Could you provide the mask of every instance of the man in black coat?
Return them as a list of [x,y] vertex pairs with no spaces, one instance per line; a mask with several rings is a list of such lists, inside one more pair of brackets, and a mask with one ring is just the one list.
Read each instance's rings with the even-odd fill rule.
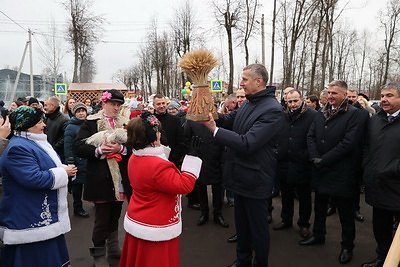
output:
[[339,258],[339,262],[343,264],[351,261],[354,245],[355,231],[355,227],[353,203],[353,197],[356,186],[356,181],[355,164],[360,152],[359,145],[359,131],[364,123],[361,118],[359,110],[348,103],[347,94],[347,84],[343,81],[333,81],[328,86],[328,102],[316,116],[310,128],[307,141],[310,157],[314,165],[313,184],[315,191],[315,203],[314,207],[315,213],[313,232],[312,236],[299,242],[300,245],[310,245],[321,244],[325,242],[326,226],[326,214],[329,197],[330,195],[335,202],[339,211],[340,220],[342,227],[342,240],[341,244],[342,248]]
[[68,124],[69,118],[65,117],[60,111],[60,100],[55,96],[46,99],[44,107],[46,120],[44,121],[46,125],[44,132],[47,136],[47,139],[57,153],[60,157],[63,163],[65,162],[64,157],[64,135],[65,129]]
[[[268,78],[268,72],[262,64],[251,64],[243,69],[241,87],[245,90],[247,99],[240,108],[227,115],[219,114],[218,125],[223,127],[217,127],[211,113],[209,116],[210,120],[202,123],[210,129],[218,143],[227,147],[227,153],[224,168],[224,186],[235,193],[235,222],[237,234],[237,259],[231,266],[268,266],[268,259],[270,239],[269,232],[268,215],[269,201],[271,197],[277,160],[277,150],[278,138],[283,126],[283,114],[281,106],[275,97],[275,87],[267,86]],[[253,250],[255,255],[253,260]]]
[[196,189],[200,205],[201,215],[197,222],[198,227],[204,225],[209,219],[209,211],[207,185],[211,185],[212,193],[212,201],[214,222],[225,228],[229,227],[229,223],[226,223],[222,215],[223,194],[222,183],[222,155],[223,147],[215,141],[212,134],[204,125],[188,120],[186,120],[184,128],[184,133],[188,144],[193,146],[194,145],[189,143],[197,143],[195,150],[197,155],[203,161],[199,177],[196,181],[195,191]]
[[[99,132],[118,128],[122,128],[130,121],[125,117],[119,114],[121,106],[124,102],[124,95],[115,89],[111,89],[103,92],[102,99],[102,110],[95,114],[88,116],[82,125],[74,142],[74,151],[76,156],[87,159],[87,174],[83,197],[84,199],[95,203],[95,217],[92,235],[93,247],[90,248],[90,253],[94,260],[95,266],[109,266],[105,257],[107,247],[108,257],[119,258],[121,253],[119,246],[118,235],[118,221],[121,213],[124,196],[129,200],[131,193],[127,171],[127,165],[130,154],[130,150],[125,145],[115,141],[108,142],[104,141],[98,146],[86,143],[86,139]],[[112,165],[108,164],[108,157],[114,157],[118,159],[118,170],[112,169]],[[113,177],[112,173],[119,172],[120,180],[118,186],[113,181]]]
[[364,167],[364,183],[366,184],[365,193],[366,202],[373,207],[373,231],[375,239],[377,243],[377,258],[371,262],[363,264],[362,267],[382,267],[392,242],[393,234],[393,229],[392,227],[395,216],[400,214],[400,155],[400,120],[399,116],[400,110],[400,83],[389,83],[382,88],[381,93],[381,104],[382,110],[371,118],[368,130],[368,136],[363,165]]
[[274,230],[280,230],[292,227],[292,223],[294,211],[294,192],[297,191],[299,203],[299,219],[297,223],[300,228],[300,233],[303,238],[308,237],[309,233],[308,229],[310,225],[309,221],[311,214],[312,207],[311,200],[311,164],[307,147],[307,134],[311,124],[314,120],[317,110],[307,107],[302,97],[300,91],[294,89],[288,92],[286,97],[287,105],[285,112],[285,119],[284,128],[280,135],[279,143],[278,158],[277,178],[280,182],[282,205],[281,217],[282,221],[273,227]]

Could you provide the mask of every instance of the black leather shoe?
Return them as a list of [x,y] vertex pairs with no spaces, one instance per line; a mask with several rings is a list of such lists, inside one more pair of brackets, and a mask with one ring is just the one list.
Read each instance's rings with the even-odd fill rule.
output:
[[228,228],[229,226],[229,224],[225,222],[224,218],[221,216],[216,216],[218,217],[214,217],[214,222],[225,228]]
[[327,216],[330,216],[336,213],[336,208],[330,207],[327,209]]
[[293,227],[291,226],[293,225],[288,223],[282,222],[279,223],[273,226],[273,230],[281,230],[285,229]]
[[79,211],[75,211],[74,214],[80,217],[87,218],[89,217],[89,213],[88,213],[84,210],[83,209]]
[[377,258],[376,259],[370,262],[362,264],[361,267],[383,267],[384,262],[385,261]]
[[228,267],[251,267],[252,265],[252,263],[251,262],[247,263],[241,263],[237,260],[234,260],[236,261],[232,264],[227,266]]
[[204,225],[209,219],[209,216],[207,215],[201,215],[197,222],[197,225],[200,226]]
[[342,249],[340,254],[339,256],[339,260],[340,264],[344,264],[348,263],[352,260],[353,250],[351,249]]
[[313,236],[311,236],[306,239],[299,241],[299,243],[297,244],[304,246],[309,246],[313,245],[324,244],[325,242],[325,238],[316,238],[316,237],[312,235]]
[[363,222],[364,221],[364,217],[363,216],[359,211],[355,211],[355,219],[358,221]]
[[228,244],[229,243],[233,243],[237,242],[237,234],[236,234],[232,236],[227,239]]
[[199,203],[196,203],[192,204],[188,204],[187,207],[190,208],[197,210],[200,210],[200,204]]

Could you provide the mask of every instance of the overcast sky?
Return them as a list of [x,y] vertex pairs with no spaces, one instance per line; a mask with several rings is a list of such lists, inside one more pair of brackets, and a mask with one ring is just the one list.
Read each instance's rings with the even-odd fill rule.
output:
[[[95,78],[95,82],[111,82],[113,74],[119,69],[134,65],[137,61],[136,52],[139,46],[143,42],[151,20],[156,17],[158,22],[159,30],[169,30],[169,23],[172,19],[175,10],[182,6],[183,0],[148,0],[144,1],[118,0],[113,1],[105,0],[95,0],[93,6],[95,14],[104,16],[107,22],[102,40],[96,47],[95,57],[98,73]],[[61,36],[66,26],[68,14],[59,1],[47,0],[1,0],[0,11],[0,69],[8,66],[12,68],[19,65],[28,36],[26,29],[31,29],[34,33],[33,44],[33,52],[34,74],[41,74],[44,66],[41,60],[40,51],[44,46],[43,34],[48,33],[51,20],[55,21]],[[378,0],[339,0],[340,4],[343,5],[348,2],[347,9],[343,14],[349,21],[359,29],[367,29],[374,33],[378,24],[377,11],[384,7],[386,1]],[[209,0],[191,0],[197,11],[196,16],[200,23],[201,29],[210,40],[207,45],[209,49],[220,46],[221,41],[218,36],[222,36],[222,42],[226,41],[224,31],[216,27],[214,15]],[[263,0],[262,11],[265,15],[266,31],[266,62],[269,62],[269,35],[271,24],[270,20],[273,0]],[[261,37],[257,36],[251,42],[254,48],[251,52],[250,59],[261,59]],[[73,69],[72,63],[73,53],[68,53],[65,57],[62,66],[62,72],[66,72],[70,80]],[[29,56],[27,54],[22,72],[29,73]],[[241,54],[241,49],[237,49],[236,55]],[[17,23],[15,23],[4,15],[5,14]]]

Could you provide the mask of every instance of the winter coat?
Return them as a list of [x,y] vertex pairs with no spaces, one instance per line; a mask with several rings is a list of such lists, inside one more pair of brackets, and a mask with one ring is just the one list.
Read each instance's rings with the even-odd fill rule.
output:
[[164,241],[172,239],[180,235],[182,230],[181,211],[181,198],[180,194],[185,194],[192,191],[200,171],[201,161],[198,157],[190,156],[186,156],[182,165],[182,172],[180,172],[172,162],[168,161],[164,151],[169,148],[163,147],[148,147],[138,150],[134,150],[128,164],[129,179],[133,189],[133,193],[124,221],[124,228],[130,234],[138,238],[151,241]]
[[[216,141],[221,144],[228,147],[224,167],[224,184],[225,188],[234,192],[234,193],[245,197],[257,199],[265,199],[271,197],[273,183],[275,178],[276,165],[277,161],[277,150],[278,138],[283,126],[284,115],[281,106],[275,97],[275,87],[269,86],[267,88],[252,95],[248,96],[246,100],[239,109],[233,111],[227,115],[219,114],[218,126],[222,126],[225,128],[219,128],[215,135]],[[230,126],[232,130],[228,130]]]
[[57,108],[53,113],[44,115],[46,116],[45,122],[46,126],[44,132],[47,136],[49,142],[53,147],[62,160],[63,163],[64,161],[64,132],[69,120],[60,112],[60,108]]
[[216,142],[210,130],[203,125],[189,120],[187,120],[184,127],[184,131],[185,137],[189,146],[191,141],[192,136],[196,136],[201,139],[201,143],[200,148],[196,150],[196,153],[203,161],[199,177],[196,182],[201,185],[208,185],[220,183],[222,182],[222,156],[223,146]]
[[73,142],[77,135],[84,121],[85,120],[80,120],[73,116],[69,121],[69,122],[65,130],[64,137],[64,144],[65,160],[67,161],[69,157],[74,157],[74,164],[78,169],[76,179],[72,182],[81,184],[85,183],[86,179],[87,165],[87,159],[76,156],[73,150]]
[[293,113],[291,113],[288,108],[285,112],[284,126],[280,136],[278,147],[278,162],[277,177],[289,184],[302,184],[311,182],[311,173],[312,167],[307,146],[307,134],[312,123],[318,111],[308,107],[303,103],[301,107]]
[[400,118],[396,117],[391,123],[388,122],[386,112],[382,110],[378,113],[371,117],[368,132],[368,136],[363,165],[364,167],[364,182],[366,185],[365,192],[366,202],[370,205],[382,209],[400,211],[400,123]]
[[[29,137],[29,138],[14,136],[3,153],[0,162],[4,192],[0,204],[0,238],[5,244],[16,245],[48,240],[70,231],[70,223],[68,214],[67,191],[68,178],[63,166],[54,151],[52,152],[57,161],[50,157],[48,152]],[[49,149],[52,149],[48,143],[44,134],[36,134],[36,140],[47,143]],[[21,136],[27,135],[27,132],[21,132]]]
[[180,118],[176,116],[170,114],[166,112],[167,113],[161,114],[154,114],[161,123],[162,127],[162,133],[161,142],[162,144],[171,148],[171,152],[169,156],[169,160],[173,162],[176,166],[180,166],[183,158],[186,152],[185,139],[184,141],[183,129]]
[[[76,156],[87,159],[87,174],[85,186],[84,188],[83,199],[89,201],[116,201],[112,176],[106,158],[102,159],[96,156],[95,151],[97,147],[85,143],[85,139],[98,132],[98,125],[108,125],[103,115],[103,111],[99,111],[98,113],[88,116],[82,125],[74,142],[74,149]],[[118,162],[120,172],[121,172],[123,188],[127,196],[130,197],[131,193],[131,186],[130,188],[127,172],[127,164],[130,154],[130,150],[128,149],[128,155],[122,155],[122,161]],[[120,116],[117,119],[117,128],[122,128],[127,122],[127,118]]]
[[361,112],[356,108],[349,104],[346,99],[335,113],[330,115],[331,106],[328,102],[322,110],[318,112],[310,128],[307,139],[309,153],[311,158],[322,158],[322,162],[327,167],[320,171],[314,168],[313,169],[312,185],[318,194],[323,194],[344,197],[350,197],[354,195],[356,180],[356,164],[360,151],[359,132],[365,123],[360,116]]

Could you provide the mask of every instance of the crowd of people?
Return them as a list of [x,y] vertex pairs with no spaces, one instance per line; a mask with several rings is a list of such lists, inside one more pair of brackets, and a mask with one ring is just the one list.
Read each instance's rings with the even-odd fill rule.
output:
[[[198,227],[205,225],[210,219],[208,186],[211,186],[213,222],[226,229],[231,225],[223,218],[222,209],[225,196],[229,206],[234,207],[235,233],[227,242],[236,242],[236,258],[230,266],[268,266],[272,199],[276,195],[281,194],[282,208],[280,212],[281,221],[272,226],[272,230],[279,231],[293,227],[294,213],[298,212],[299,246],[311,246],[324,244],[326,234],[326,218],[338,210],[341,226],[341,250],[338,256],[339,263],[346,264],[352,260],[356,233],[355,220],[364,221],[360,208],[360,189],[365,193],[366,202],[373,207],[373,231],[377,244],[377,257],[362,267],[382,267],[388,253],[393,235],[393,225],[399,218],[400,187],[398,181],[400,174],[399,141],[400,84],[390,83],[381,88],[381,107],[371,107],[366,96],[349,87],[345,81],[334,80],[318,95],[303,96],[300,90],[290,87],[284,89],[281,101],[277,101],[275,87],[268,85],[268,73],[262,64],[251,64],[243,69],[241,88],[221,102],[215,102],[218,113],[218,121],[210,113],[208,121],[198,122],[187,120],[188,103],[159,94],[153,95],[148,104],[140,97],[127,99],[117,90],[107,90],[102,93],[100,105],[88,98],[81,103],[70,97],[62,104],[58,97],[51,97],[42,102],[33,97],[19,99],[12,102],[8,110],[0,100],[0,171],[2,176],[3,192],[0,204],[0,266],[68,266],[70,262],[64,235],[71,229],[68,213],[67,193],[72,193],[74,214],[84,219],[93,216],[92,239],[93,246],[88,249],[95,266],[108,266],[107,258],[120,258],[120,266],[179,266],[179,236],[182,231],[181,194],[188,196],[188,207],[199,210]],[[118,227],[124,200],[129,204],[123,220],[126,233],[122,251],[119,245]],[[95,214],[90,214],[83,208],[83,201],[91,202],[95,207]],[[298,211],[295,210],[294,199],[299,201]],[[314,211],[314,221],[310,220]]]

